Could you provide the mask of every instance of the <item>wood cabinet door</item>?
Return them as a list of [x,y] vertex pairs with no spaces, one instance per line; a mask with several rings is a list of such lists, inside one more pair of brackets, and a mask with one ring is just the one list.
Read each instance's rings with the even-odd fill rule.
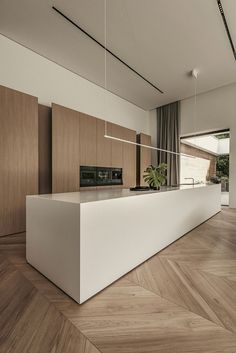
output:
[[[112,141],[109,139],[104,137],[105,131],[105,121],[100,119],[97,119],[97,161],[96,165],[102,167],[111,167],[112,165]],[[107,131],[110,135],[111,131],[111,123],[107,123]]]
[[[132,187],[136,185],[136,145],[134,145],[127,143],[123,143],[123,179],[124,187],[128,188]],[[124,133],[123,137],[124,139],[129,141],[136,142],[136,131],[125,128],[123,133]]]
[[[148,184],[144,181],[143,176],[145,170],[151,163],[151,149],[144,147],[140,147],[140,167],[139,165],[140,171],[140,185],[143,186],[147,186]],[[151,146],[151,137],[152,136],[141,133],[140,134],[140,143],[149,146]]]
[[0,86],[0,236],[26,231],[26,195],[38,193],[38,103],[37,98],[2,86]]
[[38,105],[38,126],[39,148],[39,194],[47,194],[52,192],[52,108],[42,105]]
[[96,137],[97,131],[96,118],[83,113],[80,113],[80,117],[79,121],[80,127],[79,137],[80,147],[80,165],[87,166],[96,166],[97,156],[96,147],[97,149],[97,144]]
[[[112,141],[111,147],[112,159],[112,167],[116,167],[119,168],[123,167],[123,143],[119,141],[114,140],[110,140]],[[118,125],[112,123],[111,125],[109,134],[114,137],[123,139],[124,137],[124,130],[126,129]]]
[[80,134],[79,136],[80,113],[74,110],[56,104],[52,104],[52,109],[52,189],[53,193],[68,192],[78,191],[80,184]]

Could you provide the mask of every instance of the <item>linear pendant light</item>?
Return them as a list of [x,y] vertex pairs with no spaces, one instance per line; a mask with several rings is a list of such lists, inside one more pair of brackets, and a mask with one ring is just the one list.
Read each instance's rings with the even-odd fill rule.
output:
[[107,121],[105,121],[105,125],[104,138],[110,139],[113,140],[118,141],[129,144],[135,145],[141,147],[147,148],[153,150],[159,151],[175,155],[184,156],[190,158],[196,159],[196,157],[192,155],[189,155],[184,153],[171,151],[169,150],[163,149],[156,147],[144,144],[142,144],[132,141],[116,137],[108,134],[107,131]]
[[[196,157],[194,156],[179,152],[176,152],[156,147],[143,144],[142,144],[128,140],[109,135],[107,132],[107,121],[105,121],[105,125],[104,138],[105,138],[129,144],[135,145],[141,147],[147,148],[158,151],[180,156],[184,156],[190,158],[196,159]],[[106,20],[107,14],[107,6],[106,0],[104,0],[104,66],[105,80],[104,87],[106,91],[107,89],[107,48],[106,50],[107,44],[107,18]],[[197,78],[198,73],[197,71],[196,77],[194,75],[194,71],[193,69],[192,74],[193,78]]]
[[192,158],[197,158],[194,156],[182,153],[175,152],[163,149],[161,149],[156,147],[143,144],[142,144],[135,142],[123,139],[108,135],[104,135],[104,137],[110,139],[126,143],[142,147],[167,153],[170,153],[175,155],[179,155]]

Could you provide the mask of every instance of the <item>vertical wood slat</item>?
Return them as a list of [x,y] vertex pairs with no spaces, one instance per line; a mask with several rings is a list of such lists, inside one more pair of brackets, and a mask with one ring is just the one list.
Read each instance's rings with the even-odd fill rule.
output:
[[[106,125],[106,129],[108,134],[111,134],[112,124],[103,120],[97,118],[96,120],[97,130],[97,136],[96,134],[97,142],[97,155],[96,166],[103,167],[111,167],[112,165],[112,142],[111,140],[104,137],[105,133],[105,123]],[[94,188],[97,189],[104,189],[111,188],[111,186],[98,186]],[[89,187],[88,190],[90,189]]]
[[[119,168],[123,167],[123,143],[119,141],[113,140],[111,140],[111,144],[112,160],[112,167],[116,167]],[[122,127],[118,125],[112,123],[111,126],[111,136],[118,138],[124,138],[124,134],[125,128]]]
[[52,176],[52,193],[63,192],[71,192],[79,190],[80,180],[80,172],[79,168],[80,162],[79,119],[79,112],[56,104],[52,104]]
[[[130,187],[134,187],[136,184],[136,146],[131,144],[125,143],[123,143],[123,177],[124,187],[128,188]],[[124,134],[124,139],[129,141],[136,142],[136,132],[132,130],[128,129],[125,129]]]
[[79,113],[79,140],[80,146],[79,151],[80,159],[79,157],[80,163],[80,165],[89,166],[96,166],[97,156],[97,144],[96,137],[97,133],[96,118],[83,113]]
[[0,236],[21,232],[25,231],[25,198],[27,194],[38,194],[38,103],[37,98],[5,87],[0,86]]
[[[79,166],[96,166],[97,154],[97,139],[96,137],[97,133],[96,118],[83,113],[79,113],[79,145],[80,143],[79,152]],[[95,187],[84,187],[81,189],[86,190],[93,190],[97,188]]]
[[[139,169],[138,173],[140,178],[139,181],[141,186],[145,186],[149,185],[143,180],[143,175],[145,170],[151,163],[151,149],[144,147],[138,147],[139,159]],[[143,133],[140,133],[139,136],[139,142],[146,145],[151,146],[151,136]]]
[[39,104],[38,109],[38,125],[39,147],[39,193],[43,194],[52,193],[52,108]]
[[[96,148],[97,150],[97,158],[96,165],[102,167],[111,167],[112,165],[112,149],[111,151],[112,142],[111,140],[104,137],[105,131],[105,121],[100,119],[96,119],[97,123],[97,144]],[[107,122],[107,128],[109,134],[111,131],[111,124]]]

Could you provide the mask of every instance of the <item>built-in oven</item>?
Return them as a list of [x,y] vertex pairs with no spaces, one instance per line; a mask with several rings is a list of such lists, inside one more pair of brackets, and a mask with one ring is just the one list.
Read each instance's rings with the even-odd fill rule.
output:
[[112,181],[114,185],[123,185],[122,170],[122,168],[112,168],[111,175]]
[[105,167],[85,166],[80,166],[80,186],[83,187],[95,186],[116,185],[123,185],[123,181],[122,168]]
[[84,166],[80,166],[80,185],[81,187],[86,186],[96,186],[96,182],[97,172],[96,167]]
[[109,185],[111,180],[111,172],[110,168],[98,167],[97,168],[97,185]]

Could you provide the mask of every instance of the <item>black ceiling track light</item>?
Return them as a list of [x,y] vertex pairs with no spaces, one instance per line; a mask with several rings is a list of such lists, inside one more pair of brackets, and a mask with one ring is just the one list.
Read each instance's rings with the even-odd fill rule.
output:
[[223,20],[223,21],[228,38],[231,46],[231,50],[232,49],[235,60],[236,60],[236,52],[235,48],[230,32],[225,15],[221,1],[222,0],[217,0],[218,7]]
[[116,55],[113,53],[108,49],[101,43],[88,33],[82,28],[68,17],[64,14],[58,9],[54,6],[51,8],[54,10],[64,18],[92,40],[102,48],[108,52],[110,54],[124,65],[133,72],[150,85],[160,93],[162,93],[163,95],[164,92],[148,80],[139,73],[125,62]]

